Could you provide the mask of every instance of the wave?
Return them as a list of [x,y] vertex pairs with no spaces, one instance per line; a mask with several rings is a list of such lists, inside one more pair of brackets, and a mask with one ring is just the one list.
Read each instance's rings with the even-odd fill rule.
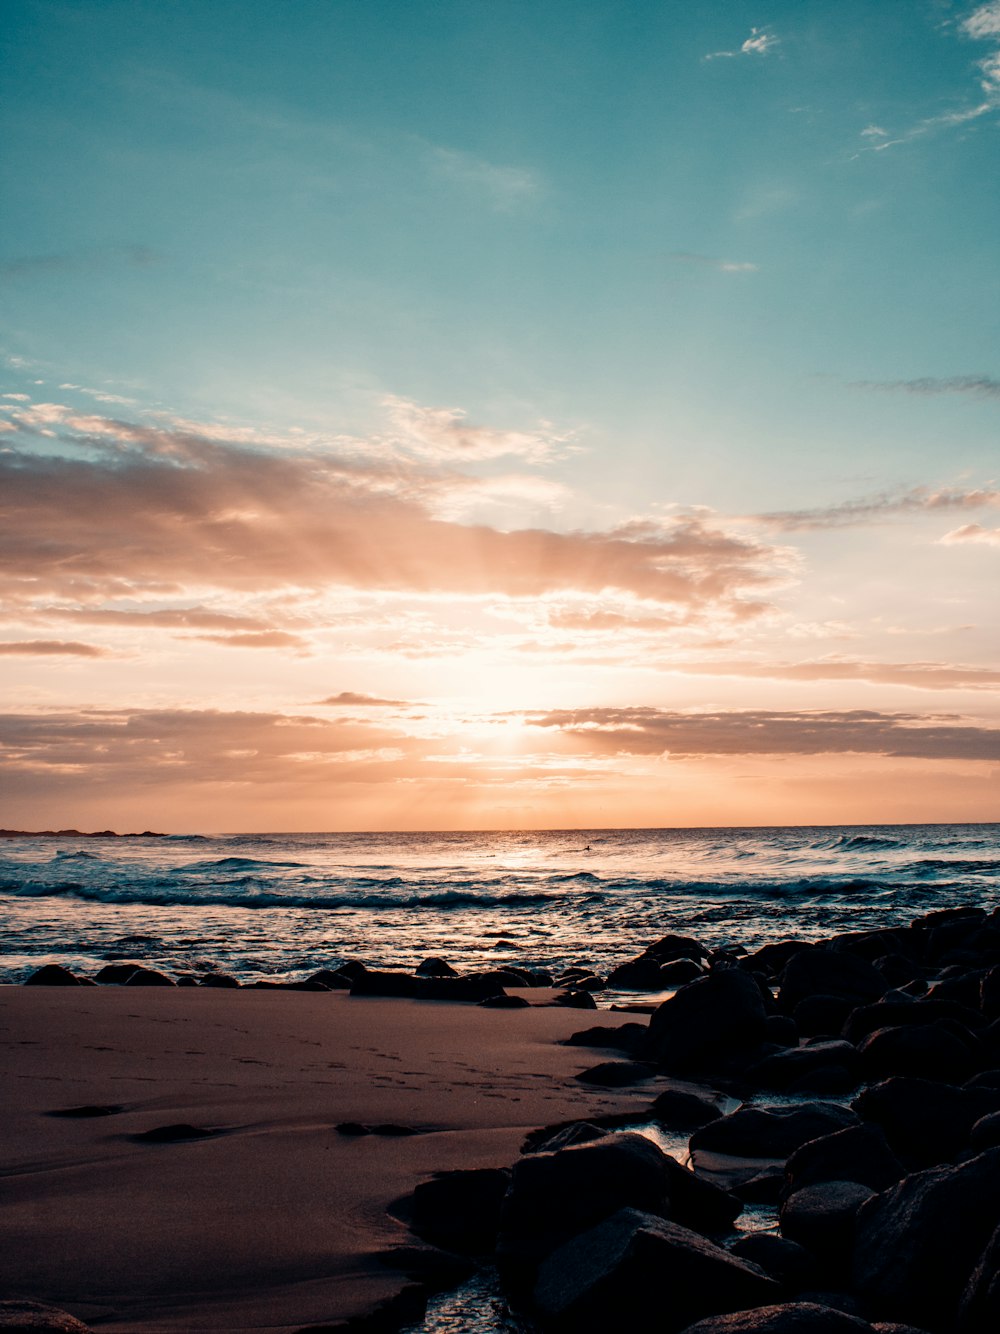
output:
[[887,850],[906,846],[901,840],[879,835],[861,835],[845,833],[841,835],[829,845],[836,849],[846,851],[881,850]]
[[237,869],[254,868],[266,871],[270,869],[300,869],[306,865],[299,862],[262,860],[236,856],[231,856],[218,859],[191,863],[174,868],[172,873],[183,874],[188,872],[207,871],[222,869]]
[[93,853],[81,850],[71,852],[61,851],[57,852],[52,860],[56,863],[70,861],[102,861],[100,854]]

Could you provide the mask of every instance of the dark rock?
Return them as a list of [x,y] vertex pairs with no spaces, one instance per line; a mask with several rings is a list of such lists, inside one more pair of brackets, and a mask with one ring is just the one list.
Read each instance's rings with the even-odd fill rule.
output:
[[871,963],[852,954],[816,947],[796,953],[790,958],[781,975],[778,999],[779,1008],[785,1013],[793,1013],[797,1005],[807,997],[819,995],[838,997],[852,1002],[856,1005],[879,999],[889,989],[886,981]]
[[614,1061],[600,1064],[577,1074],[576,1079],[584,1083],[613,1088],[627,1087],[652,1078],[658,1073],[656,1067],[646,1062]]
[[132,962],[106,964],[95,974],[95,980],[98,984],[107,985],[123,985],[133,973],[141,967],[138,963]]
[[337,1124],[335,1128],[339,1134],[350,1137],[360,1137],[369,1135],[371,1131],[369,1127],[361,1123],[355,1122],[343,1122]]
[[843,1084],[849,1089],[857,1086],[858,1052],[850,1043],[840,1040],[830,1040],[800,1047],[792,1048],[769,1055],[748,1070],[746,1076],[750,1083],[771,1089],[784,1090],[821,1071],[840,1071]]
[[[181,974],[177,977],[176,986],[187,988],[194,987],[199,985],[197,977],[190,974]],[[270,985],[266,983],[257,982],[253,985],[258,987]]]
[[969,1147],[977,1152],[1000,1146],[1000,1110],[981,1118],[972,1126],[968,1139]]
[[55,1117],[88,1119],[109,1116],[119,1114],[127,1110],[124,1104],[103,1104],[91,1105],[90,1104],[50,1111],[47,1115]]
[[510,1171],[498,1169],[475,1169],[441,1172],[417,1186],[412,1197],[411,1231],[436,1245],[463,1254],[477,1254],[492,1251],[496,1242],[501,1205],[510,1181]]
[[488,997],[477,1003],[481,1008],[511,1009],[530,1008],[530,1003],[526,998],[502,992],[496,995]]
[[86,1325],[67,1312],[49,1305],[32,1301],[14,1299],[0,1302],[0,1330],[6,1330],[10,1334],[90,1334],[91,1327]]
[[477,1267],[469,1258],[431,1246],[409,1245],[397,1245],[378,1253],[374,1258],[381,1264],[397,1273],[401,1273],[423,1285],[428,1292],[434,1293],[453,1289],[473,1276]]
[[[217,973],[207,973],[201,977],[200,985],[204,987],[223,989],[232,989],[240,987],[241,983],[234,977],[230,975]],[[133,980],[129,979],[128,985],[134,985]]]
[[793,939],[764,946],[743,958],[738,966],[750,971],[761,972],[770,977],[778,977],[792,956],[811,947],[808,941]]
[[857,1045],[871,1034],[880,1029],[933,1023],[941,1019],[957,1019],[967,1027],[982,1024],[982,1019],[975,1011],[948,1001],[921,999],[895,1000],[886,999],[854,1009],[843,1027],[843,1035],[845,1039]]
[[764,1110],[756,1107],[745,1107],[720,1120],[714,1121],[695,1131],[690,1140],[690,1150],[703,1150],[754,1158],[785,1158],[807,1142],[843,1129],[858,1122],[853,1112],[836,1104],[816,1102],[785,1109]]
[[816,1256],[824,1271],[837,1272],[848,1264],[853,1251],[856,1215],[863,1204],[874,1195],[870,1188],[853,1181],[830,1181],[807,1186],[789,1195],[782,1205],[779,1216],[782,1235],[802,1245]]
[[640,957],[625,962],[615,967],[607,976],[608,987],[626,990],[655,991],[660,989],[660,970],[662,966],[656,959],[649,957]]
[[850,1293],[840,1290],[818,1289],[808,1289],[798,1294],[799,1300],[812,1302],[822,1306],[826,1306],[845,1314],[864,1320],[871,1314],[868,1308]]
[[566,1045],[609,1049],[623,1051],[631,1054],[636,1053],[646,1040],[647,1030],[646,1025],[637,1023],[626,1023],[614,1027],[597,1026],[574,1033],[566,1041]]
[[982,981],[985,975],[986,969],[971,970],[960,969],[955,972],[948,968],[942,977],[931,985],[927,992],[927,999],[959,1004],[973,1009],[979,1006]]
[[372,1135],[396,1138],[407,1137],[425,1133],[418,1128],[408,1125],[396,1123],[381,1123],[373,1125],[370,1129]]
[[653,1102],[651,1111],[655,1119],[672,1129],[679,1130],[694,1130],[725,1115],[726,1100],[724,1095],[692,1085],[676,1085],[661,1092]]
[[563,991],[556,995],[551,1003],[571,1008],[584,1009],[597,1009],[597,1004],[590,992],[572,989]]
[[971,1089],[980,1089],[985,1088],[1000,1089],[1000,1070],[993,1069],[979,1072],[965,1083],[964,1087]]
[[685,959],[698,961],[708,958],[708,951],[704,945],[696,939],[676,934],[667,934],[647,946],[643,954],[652,957],[662,964],[676,960]]
[[727,968],[686,984],[655,1010],[650,1019],[648,1046],[649,1054],[669,1071],[703,1067],[716,1058],[750,1046],[761,1039],[765,1031],[767,1012],[759,986],[751,976],[736,968]]
[[318,983],[330,990],[347,990],[351,988],[352,979],[348,972],[338,969],[334,970],[328,969],[320,969],[305,980],[310,983]]
[[921,1079],[894,1077],[862,1090],[852,1105],[862,1119],[880,1125],[893,1151],[908,1165],[927,1166],[952,1159],[967,1145],[973,1125],[982,1117],[1000,1109],[1000,1089],[984,1088],[965,1088],[945,1083]]
[[693,1175],[639,1133],[621,1133],[551,1152],[526,1154],[513,1167],[510,1188],[501,1213],[498,1258],[508,1270],[529,1267],[573,1235],[600,1222],[623,1207],[660,1215],[701,1231],[724,1230],[743,1208],[739,1200]]
[[220,1133],[216,1130],[199,1127],[186,1123],[177,1123],[153,1128],[147,1131],[135,1134],[132,1138],[138,1142],[157,1143],[171,1143],[208,1138]]
[[764,1033],[764,1040],[783,1048],[793,1048],[798,1046],[800,1033],[798,1025],[793,1017],[776,1014],[767,1014]]
[[879,1079],[894,1076],[911,1076],[942,1080],[946,1082],[960,1082],[974,1073],[978,1063],[970,1045],[938,1021],[931,1024],[879,1029],[865,1038],[859,1049],[862,1067],[868,1079]]
[[854,1267],[854,1288],[886,1318],[923,1323],[953,1329],[959,1299],[991,1235],[1000,1223],[1000,1150],[993,1149],[955,1167],[937,1168],[915,1173],[869,1201],[858,1213]]
[[559,1127],[549,1127],[529,1133],[522,1147],[522,1153],[545,1152],[552,1152],[578,1144],[591,1142],[608,1134],[607,1130],[590,1122],[578,1121]]
[[785,1237],[762,1231],[745,1234],[729,1247],[731,1253],[760,1267],[790,1292],[800,1291],[816,1281],[817,1273],[816,1260],[802,1245]]
[[175,987],[173,980],[160,971],[142,967],[134,970],[123,984],[128,987]]
[[703,975],[704,970],[698,963],[691,959],[684,958],[671,961],[660,966],[658,977],[658,985],[665,989],[673,987],[678,987]]
[[590,992],[595,992],[607,989],[607,983],[602,979],[592,974],[576,975],[561,981],[557,981],[556,985],[560,987],[567,987]]
[[832,1036],[840,1033],[854,1007],[854,1001],[842,997],[820,994],[806,997],[794,1006],[793,1017],[799,1031],[804,1036],[828,1035]]
[[813,1302],[798,1301],[776,1305],[772,1305],[698,1321],[684,1330],[681,1334],[870,1334],[871,1326],[865,1321],[830,1307]]
[[631,1334],[673,1334],[701,1316],[767,1303],[780,1293],[780,1287],[763,1272],[684,1227],[632,1209],[624,1209],[563,1245],[541,1266],[533,1297],[549,1328],[580,1334],[606,1334],[613,1330],[627,1330]]
[[991,968],[982,977],[980,983],[980,1009],[985,1018],[990,1021],[1000,1018],[1000,965]]
[[477,1002],[498,994],[503,990],[507,977],[502,969],[453,977],[420,977],[384,970],[365,970],[354,978],[350,991],[351,996],[391,996],[417,999]]
[[756,1173],[749,1178],[733,1184],[731,1188],[733,1194],[746,1203],[776,1205],[783,1199],[785,1183],[784,1172],[776,1166]]
[[415,972],[416,976],[441,977],[453,977],[458,976],[457,971],[442,958],[431,957],[424,960],[416,967]]
[[871,1327],[875,1334],[927,1334],[927,1331],[910,1324],[905,1324],[892,1321],[875,1321]]
[[22,985],[29,986],[78,986],[83,985],[81,979],[59,964],[49,964],[43,966],[29,976]]
[[995,1334],[1000,1327],[1000,1226],[992,1236],[971,1273],[960,1302],[957,1325],[960,1334]]
[[905,1169],[893,1152],[881,1128],[871,1123],[862,1123],[810,1141],[804,1144],[787,1159],[785,1174],[790,1190],[797,1191],[806,1186],[828,1181],[854,1181],[877,1191],[886,1189],[905,1176]]

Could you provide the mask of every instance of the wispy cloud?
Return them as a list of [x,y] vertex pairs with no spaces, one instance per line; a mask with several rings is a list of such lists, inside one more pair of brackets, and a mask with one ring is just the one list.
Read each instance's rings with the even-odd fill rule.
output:
[[954,544],[969,543],[1000,547],[1000,528],[985,528],[978,524],[969,524],[954,530],[944,535],[939,541],[944,544]]
[[916,487],[904,492],[882,493],[866,498],[813,509],[780,511],[754,516],[758,521],[783,531],[835,528],[883,522],[897,516],[994,508],[1000,506],[1000,489],[991,486],[965,490]]
[[542,178],[535,170],[520,166],[497,164],[473,154],[445,147],[434,146],[428,149],[431,167],[439,175],[487,200],[494,209],[500,212],[513,212],[537,198],[542,193]]
[[674,261],[710,268],[719,272],[732,273],[743,273],[758,272],[760,267],[757,263],[742,261],[736,261],[693,252],[676,251],[671,253],[671,257]]
[[877,392],[900,392],[918,396],[957,394],[1000,399],[1000,379],[984,374],[944,377],[922,377],[906,380],[880,381],[849,381],[850,387]]
[[721,58],[727,59],[743,56],[764,56],[770,53],[780,43],[780,39],[770,30],[766,28],[752,27],[750,35],[737,47],[732,49],[714,51],[705,55],[702,60],[709,61]]
[[410,707],[406,701],[376,697],[367,694],[350,691],[342,691],[338,694],[318,701],[320,705],[336,707],[389,707],[393,708]]
[[469,461],[493,459],[505,456],[517,456],[533,463],[545,463],[571,441],[572,435],[558,432],[548,423],[541,423],[534,431],[515,431],[475,425],[469,422],[465,411],[457,407],[426,407],[406,399],[390,396],[385,401],[395,432],[395,438],[422,456],[439,461]]
[[39,640],[0,643],[0,655],[9,656],[63,656],[97,658],[105,656],[107,651],[97,646],[73,641]]
[[555,729],[575,739],[582,748],[598,754],[698,756],[803,755],[845,753],[914,758],[991,761],[1000,760],[1000,729],[965,723],[953,715],[925,717],[906,713],[889,713],[867,710],[794,712],[759,710],[688,713],[650,708],[594,708],[525,714],[532,727]]
[[747,660],[696,662],[677,662],[675,670],[689,674],[806,682],[827,681],[854,681],[910,687],[923,690],[1000,690],[1000,670],[936,662],[876,662],[838,658],[824,658],[806,662],[758,662]]

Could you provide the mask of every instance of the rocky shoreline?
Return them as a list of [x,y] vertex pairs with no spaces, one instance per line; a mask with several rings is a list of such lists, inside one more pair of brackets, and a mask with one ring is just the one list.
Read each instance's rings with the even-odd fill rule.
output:
[[[435,1173],[396,1207],[416,1237],[414,1276],[426,1291],[457,1282],[474,1265],[496,1264],[514,1309],[544,1332],[568,1333],[771,1334],[926,1331],[930,1334],[988,1334],[1000,1327],[1000,915],[971,906],[928,914],[904,928],[843,934],[815,943],[790,940],[749,953],[709,951],[688,936],[666,936],[602,980],[581,967],[558,979],[529,977],[516,968],[459,977],[440,960],[426,962],[419,977],[354,965],[283,986],[415,999],[455,999],[499,1009],[529,1005],[522,988],[561,983],[562,1002],[590,1009],[605,983],[641,991],[678,987],[649,1016],[602,1013],[567,1044],[604,1057],[577,1076],[587,1087],[624,1088],[657,1081],[657,1097],[638,1111],[562,1123],[531,1133],[511,1166]],[[127,986],[171,986],[173,980],[131,964],[115,964],[95,981]],[[680,1164],[634,1127],[644,1121],[688,1138],[687,1166]],[[748,1206],[774,1209],[777,1227],[740,1232],[737,1221]],[[51,1323],[7,1309],[0,1328],[80,1329],[82,1325]],[[32,985],[87,983],[51,965],[29,978]],[[212,974],[179,980],[179,985],[237,986]]]

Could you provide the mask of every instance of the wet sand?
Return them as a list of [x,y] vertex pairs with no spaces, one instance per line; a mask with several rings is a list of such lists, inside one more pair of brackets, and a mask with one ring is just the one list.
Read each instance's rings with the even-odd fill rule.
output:
[[[108,1331],[292,1331],[362,1316],[398,1295],[410,1281],[390,1253],[415,1241],[389,1208],[435,1170],[510,1165],[527,1131],[545,1124],[648,1107],[655,1082],[619,1091],[589,1088],[573,1078],[603,1055],[559,1042],[584,1026],[632,1021],[636,1016],[542,1007],[548,991],[524,991],[531,1009],[495,1010],[454,1003],[364,998],[331,993],[155,988],[31,988],[0,986],[0,1081],[3,1091],[0,1215],[0,1294],[50,1302]],[[135,1136],[178,1123],[215,1133],[204,1137],[150,1143]],[[346,1136],[335,1129],[340,1122],[407,1127],[420,1133]],[[50,1115],[89,1104],[121,1107],[111,1115],[87,1117]]]

